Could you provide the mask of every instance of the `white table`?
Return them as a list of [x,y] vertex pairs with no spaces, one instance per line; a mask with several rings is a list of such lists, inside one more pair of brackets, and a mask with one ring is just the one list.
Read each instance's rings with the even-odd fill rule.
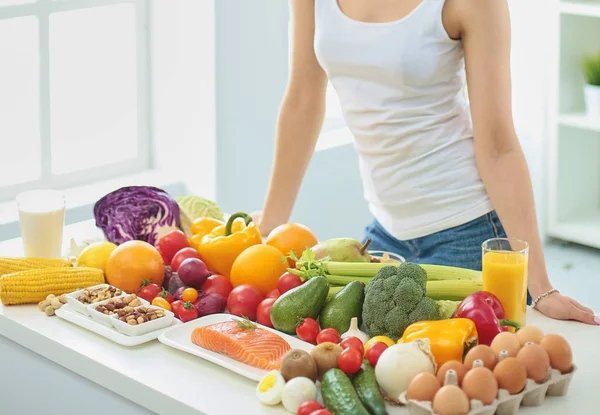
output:
[[[24,415],[41,413],[82,414],[123,414],[132,415],[153,413],[164,414],[287,414],[281,406],[272,409],[261,405],[255,398],[255,383],[201,359],[172,349],[156,341],[133,348],[123,347],[56,317],[48,318],[34,306],[0,307],[0,413]],[[523,408],[520,412],[528,414],[597,414],[600,398],[595,389],[600,364],[592,352],[600,341],[600,328],[575,323],[551,320],[532,310],[528,310],[528,323],[539,326],[546,332],[557,332],[568,338],[573,348],[575,361],[580,369],[574,376],[568,396],[559,398],[548,398],[543,406],[536,408]],[[72,236],[82,238],[94,234],[93,222],[66,227],[66,242]],[[19,239],[0,243],[0,256],[22,255]],[[407,414],[406,409],[396,408],[390,414]]]

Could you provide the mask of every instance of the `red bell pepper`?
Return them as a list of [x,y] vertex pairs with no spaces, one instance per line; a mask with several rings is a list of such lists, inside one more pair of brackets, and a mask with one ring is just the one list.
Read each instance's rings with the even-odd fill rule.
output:
[[504,310],[500,301],[494,294],[484,291],[480,291],[472,294],[464,299],[459,305],[451,318],[466,318],[472,320],[475,324],[477,331],[479,344],[490,345],[495,336],[502,332],[508,331],[510,327],[520,328],[520,324],[514,321],[506,319]]

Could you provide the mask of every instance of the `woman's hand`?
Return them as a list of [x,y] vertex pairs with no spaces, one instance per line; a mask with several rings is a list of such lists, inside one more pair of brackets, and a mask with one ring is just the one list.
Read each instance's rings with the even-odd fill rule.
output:
[[260,231],[260,232],[263,237],[267,237],[269,234],[277,225],[268,223],[268,221],[264,220],[264,216],[263,211],[256,211],[251,213],[252,220],[256,225]]
[[540,300],[534,308],[550,318],[561,320],[574,320],[593,325],[600,325],[600,316],[596,317],[592,310],[582,305],[575,300],[569,297],[561,295],[560,293],[556,292]]

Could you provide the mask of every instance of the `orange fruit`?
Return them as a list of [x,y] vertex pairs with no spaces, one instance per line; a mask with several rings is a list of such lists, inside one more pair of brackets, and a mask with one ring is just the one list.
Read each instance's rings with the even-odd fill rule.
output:
[[128,293],[135,293],[140,287],[143,280],[149,280],[154,284],[162,285],[165,271],[164,262],[160,253],[154,246],[146,242],[134,240],[125,242],[118,246],[110,255],[107,261],[105,274],[107,282],[117,288]]
[[[318,239],[310,229],[304,225],[295,223],[287,223],[277,227],[270,232],[265,242],[268,245],[270,245],[278,249],[286,255],[289,255],[293,249],[299,258],[305,249],[313,247],[318,243]],[[288,261],[291,267],[295,267],[295,262],[288,258]]]
[[250,247],[243,251],[235,260],[231,269],[230,278],[231,284],[235,287],[246,284],[253,286],[259,290],[265,295],[277,287],[278,280],[287,269],[287,263],[282,261],[283,253],[273,246],[262,244],[258,244]]

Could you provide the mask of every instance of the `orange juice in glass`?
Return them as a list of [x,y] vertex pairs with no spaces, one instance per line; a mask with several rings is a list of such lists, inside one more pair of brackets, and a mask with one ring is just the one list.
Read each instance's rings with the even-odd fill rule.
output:
[[503,238],[496,238],[485,241],[482,245],[482,269],[483,289],[497,296],[503,306],[507,318],[525,326],[526,315],[528,260],[528,245],[525,241]]

